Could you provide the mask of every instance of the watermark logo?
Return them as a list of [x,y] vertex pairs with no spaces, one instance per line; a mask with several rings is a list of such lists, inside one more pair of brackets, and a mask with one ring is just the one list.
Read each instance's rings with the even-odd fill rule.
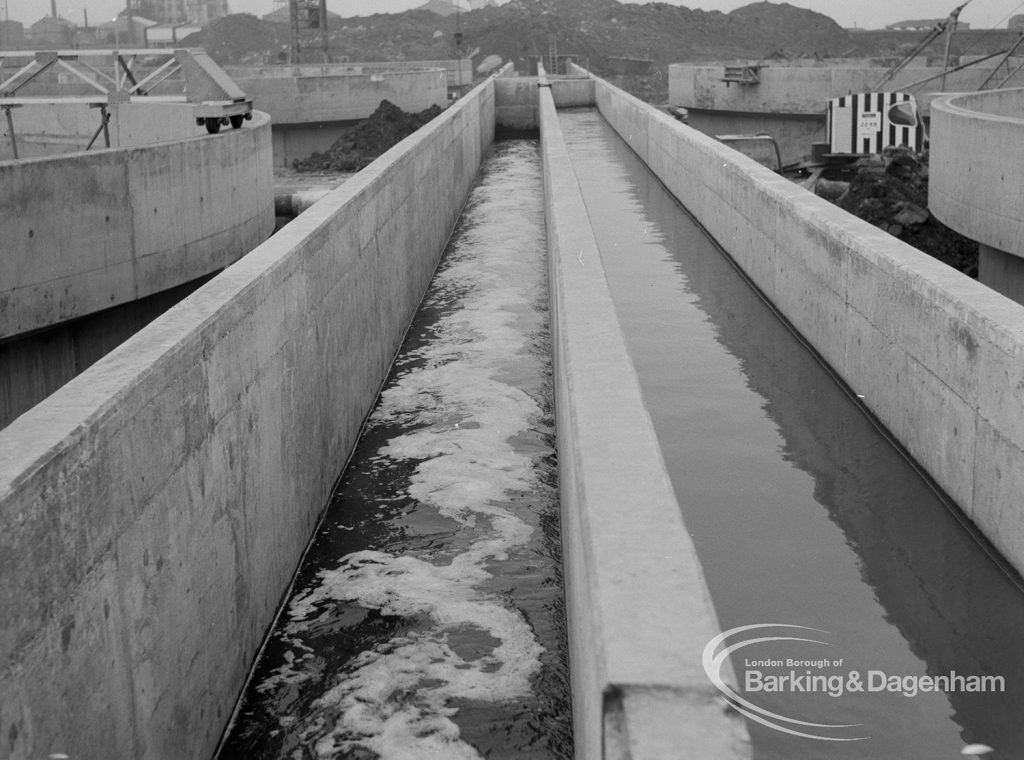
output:
[[722,675],[733,654],[749,647],[785,643],[790,650],[794,642],[830,648],[834,645],[824,639],[829,632],[810,627],[786,624],[757,624],[732,628],[713,638],[703,650],[703,667],[708,677],[732,707],[750,720],[780,732],[804,738],[835,742],[854,742],[869,739],[862,724],[817,723],[786,716],[769,710],[753,702],[751,698],[757,694],[820,695],[834,700],[846,695],[886,692],[908,698],[930,692],[1005,692],[1004,676],[959,674],[954,671],[940,675],[898,675],[875,669],[851,669],[842,657],[828,656],[835,650],[819,650],[811,657],[760,658],[747,656],[742,657],[744,667],[742,695]]
[[[810,634],[827,635],[825,631],[809,627],[783,624],[759,624],[738,627],[726,631],[712,639],[705,647],[702,660],[706,675],[734,709],[749,719],[783,733],[805,738],[838,742],[861,741],[871,737],[834,735],[853,732],[860,733],[861,724],[835,724],[817,723],[790,718],[760,707],[739,694],[723,679],[722,670],[731,654],[747,647],[773,642],[803,642],[829,647],[829,643],[816,638],[809,638]],[[804,632],[803,636],[760,636],[749,638],[739,636],[754,631],[778,630],[787,629],[793,632]],[[800,688],[823,686],[827,694],[828,684],[801,684]],[[763,685],[763,671],[754,670],[746,673],[757,673]],[[774,668],[776,663],[783,665],[783,661],[767,660]],[[792,677],[785,676],[792,688]],[[745,691],[758,691],[758,688],[746,688]],[[824,662],[825,658],[819,658],[814,662]],[[774,682],[772,686],[784,686]],[[729,639],[740,639],[733,643]]]

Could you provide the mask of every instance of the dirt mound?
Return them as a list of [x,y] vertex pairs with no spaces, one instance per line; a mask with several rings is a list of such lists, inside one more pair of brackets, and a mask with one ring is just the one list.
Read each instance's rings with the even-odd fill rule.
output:
[[[727,13],[697,10],[665,3],[625,4],[609,0],[513,0],[506,5],[464,15],[463,24],[466,40],[486,53],[514,61],[518,70],[527,72],[534,57],[547,54],[549,44],[554,41],[560,54],[573,55],[579,63],[649,102],[666,102],[668,83],[667,68],[670,62],[766,58],[783,52],[790,57],[840,55],[852,47],[849,34],[825,15],[781,3],[759,3]],[[650,75],[615,75],[619,58],[651,60]]]
[[259,65],[276,62],[279,52],[288,50],[290,45],[290,33],[287,25],[265,22],[249,14],[232,14],[212,21],[202,30],[185,38],[180,45],[187,47],[202,47],[220,65]]
[[[850,35],[827,16],[783,3],[759,3],[724,14],[659,3],[639,5],[618,3],[614,0],[512,0],[508,3],[443,17],[424,10],[333,20],[328,26],[329,47],[333,61],[408,60],[441,60],[455,57],[456,23],[462,35],[462,51],[472,51],[476,64],[491,54],[515,63],[521,73],[531,72],[534,59],[548,53],[552,42],[560,54],[569,54],[601,76],[609,75],[616,69],[612,59],[635,58],[652,60],[652,75],[629,79],[656,102],[663,102],[667,94],[667,64],[680,61],[765,57],[782,50],[788,56],[837,55],[851,47]],[[288,24],[265,22],[245,14],[235,14],[211,23],[204,31],[187,39],[188,44],[202,45],[220,65],[276,62],[281,50],[288,51]],[[310,60],[319,60],[319,50],[303,52]]]
[[312,154],[309,158],[293,163],[296,170],[306,172],[329,171],[359,171],[380,155],[441,113],[442,109],[436,105],[418,113],[408,113],[384,99],[371,116],[342,134],[326,152]]
[[847,190],[834,202],[840,207],[886,231],[903,241],[972,277],[978,277],[978,248],[977,243],[948,228],[932,216],[927,209],[928,195],[928,152],[919,154],[906,147],[885,148],[882,155],[860,160]]

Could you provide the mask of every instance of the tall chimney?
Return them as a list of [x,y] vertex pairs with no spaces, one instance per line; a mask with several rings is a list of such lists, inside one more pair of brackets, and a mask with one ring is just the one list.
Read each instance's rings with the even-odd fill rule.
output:
[[51,0],[51,14],[53,18],[57,18],[57,5],[56,0]]

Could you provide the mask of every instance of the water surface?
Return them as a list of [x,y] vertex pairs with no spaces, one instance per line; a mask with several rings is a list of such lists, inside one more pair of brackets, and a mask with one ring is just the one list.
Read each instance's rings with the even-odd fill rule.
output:
[[571,748],[553,425],[542,185],[537,141],[497,142],[481,171],[442,262],[306,558],[247,689],[220,758],[446,758],[569,758]]
[[[836,698],[822,693],[749,692],[746,697],[776,714],[821,724],[856,724],[849,728],[831,730],[783,725],[843,742],[799,737],[750,721],[750,729],[757,760],[807,758],[956,758],[965,743],[983,742],[997,749],[995,759],[1024,756],[1024,649],[1018,645],[1024,626],[1024,600],[1017,577],[1005,572],[987,544],[963,526],[963,518],[883,434],[853,397],[794,335],[596,112],[562,112],[561,120],[628,343],[687,524],[694,538],[722,628],[769,624],[801,625],[820,630],[803,634],[826,644],[769,642],[733,655],[740,684],[749,670],[782,676],[792,668],[746,666],[745,659],[841,659],[843,665],[795,669],[828,676],[873,670],[903,677],[956,673],[1003,676],[1005,693],[845,692]],[[778,628],[764,635],[794,635]]]

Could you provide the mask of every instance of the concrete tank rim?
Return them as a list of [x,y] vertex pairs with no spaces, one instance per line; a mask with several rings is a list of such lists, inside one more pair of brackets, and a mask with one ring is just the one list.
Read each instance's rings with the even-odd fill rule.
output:
[[952,116],[970,118],[986,122],[1024,125],[1024,107],[1022,107],[1022,117],[1015,117],[989,113],[974,107],[969,107],[968,103],[975,105],[978,100],[982,102],[993,99],[992,95],[1017,92],[1024,97],[1024,87],[988,90],[976,92],[944,93],[936,97],[932,102],[931,106],[935,110]]

